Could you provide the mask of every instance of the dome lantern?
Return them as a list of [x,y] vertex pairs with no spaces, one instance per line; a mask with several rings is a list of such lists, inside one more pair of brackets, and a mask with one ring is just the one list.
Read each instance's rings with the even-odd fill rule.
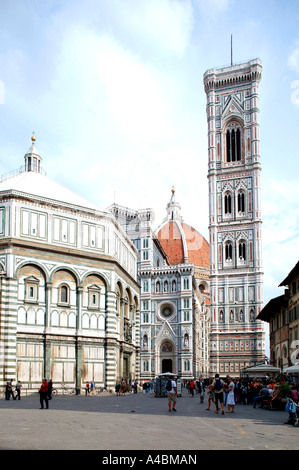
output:
[[42,172],[41,163],[42,159],[37,150],[35,144],[36,139],[34,133],[34,131],[31,138],[32,143],[28,151],[25,155],[24,157],[25,163],[25,171],[29,172],[30,171],[37,172],[35,173],[40,173]]
[[176,201],[175,194],[175,190],[173,186],[171,192],[172,194],[169,203],[168,203],[166,208],[167,212],[167,215],[166,220],[177,220],[181,221],[182,219],[181,212],[181,208],[180,204]]

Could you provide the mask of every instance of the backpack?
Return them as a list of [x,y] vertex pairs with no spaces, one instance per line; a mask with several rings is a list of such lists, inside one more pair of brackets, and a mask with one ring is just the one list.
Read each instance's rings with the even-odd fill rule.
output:
[[215,385],[214,388],[216,390],[221,390],[222,388],[222,384],[220,379],[216,379]]
[[170,380],[169,379],[166,385],[166,389],[167,391],[171,391],[172,389],[172,381]]

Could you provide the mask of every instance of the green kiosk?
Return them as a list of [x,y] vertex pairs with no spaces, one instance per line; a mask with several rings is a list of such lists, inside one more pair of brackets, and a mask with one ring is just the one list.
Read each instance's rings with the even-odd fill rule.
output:
[[[157,376],[154,382],[154,388],[155,396],[158,397],[167,397],[167,394],[166,385],[169,379],[173,379],[177,376],[176,375],[172,373],[162,373]],[[177,394],[179,398],[181,395],[181,379],[177,378],[179,379],[176,379],[177,387]]]

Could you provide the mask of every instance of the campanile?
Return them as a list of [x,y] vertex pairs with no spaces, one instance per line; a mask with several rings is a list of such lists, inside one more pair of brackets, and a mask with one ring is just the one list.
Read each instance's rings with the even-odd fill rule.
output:
[[263,291],[262,286],[261,191],[260,175],[261,171],[260,150],[259,111],[259,87],[262,71],[261,61],[257,59],[240,64],[227,67],[209,70],[204,75],[204,84],[207,100],[208,152],[209,212],[211,309],[210,372],[239,376],[243,368],[265,360],[263,324],[256,319],[262,307]]

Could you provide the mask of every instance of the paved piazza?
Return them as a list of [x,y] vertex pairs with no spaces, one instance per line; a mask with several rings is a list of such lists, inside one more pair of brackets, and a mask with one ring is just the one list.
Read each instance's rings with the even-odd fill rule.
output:
[[181,451],[218,450],[299,450],[299,428],[284,424],[288,416],[286,411],[269,411],[257,408],[253,409],[251,405],[236,405],[234,414],[217,415],[214,408],[206,412],[207,403],[201,404],[198,396],[191,397],[185,390],[183,396],[177,399],[177,412],[168,413],[167,398],[159,398],[141,393],[122,396],[103,394],[95,396],[57,396],[52,399],[48,410],[39,410],[39,396],[24,397],[19,401],[11,401],[0,400],[0,450],[7,450],[116,450],[120,451],[131,450],[152,450],[159,451],[166,450]]

